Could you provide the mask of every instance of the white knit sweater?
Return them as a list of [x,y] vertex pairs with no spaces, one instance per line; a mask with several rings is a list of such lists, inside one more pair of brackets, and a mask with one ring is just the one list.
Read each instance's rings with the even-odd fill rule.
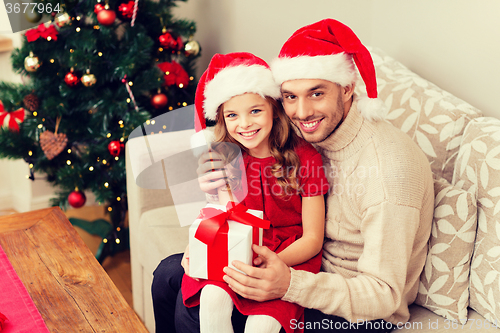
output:
[[426,259],[428,239],[430,235],[434,204],[433,178],[427,158],[409,136],[384,121],[368,122],[359,113],[354,102],[344,122],[330,137],[316,146],[322,155],[331,189],[327,199],[327,214],[322,272],[317,274],[291,269],[291,282],[288,291],[282,299],[344,318],[351,321],[382,319],[395,324],[409,321],[408,305],[412,303],[416,297],[420,275]]

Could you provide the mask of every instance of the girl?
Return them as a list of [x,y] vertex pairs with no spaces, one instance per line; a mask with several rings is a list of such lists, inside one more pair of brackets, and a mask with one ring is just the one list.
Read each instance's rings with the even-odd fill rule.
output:
[[[205,119],[215,120],[215,147],[227,141],[241,148],[246,176],[240,183],[248,185],[246,196],[235,195],[241,203],[250,209],[264,211],[264,219],[271,221],[271,228],[264,231],[264,245],[275,251],[288,266],[317,273],[321,265],[321,252],[324,234],[325,212],[323,195],[328,191],[328,183],[325,177],[320,155],[309,143],[298,137],[277,99],[280,95],[279,87],[275,83],[268,65],[261,59],[249,53],[234,53],[225,55],[216,54],[201,78],[196,91],[195,107],[198,117],[195,122],[197,131],[205,128]],[[225,282],[191,279],[187,270],[181,285],[184,303],[188,307],[200,305],[200,332],[233,332],[231,317],[234,306],[243,314],[248,316],[244,332],[279,332],[282,326],[287,332],[292,332],[291,320],[301,318],[304,309],[297,305],[279,300],[257,302],[243,298],[234,293]],[[225,187],[219,193],[220,203],[225,205],[228,199]],[[183,266],[187,269],[186,261],[189,257],[187,248]],[[255,264],[261,263],[257,257]]]

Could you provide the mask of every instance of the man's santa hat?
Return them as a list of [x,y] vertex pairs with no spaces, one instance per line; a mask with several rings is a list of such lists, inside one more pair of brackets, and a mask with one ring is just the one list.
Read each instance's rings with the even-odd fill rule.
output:
[[214,55],[207,69],[200,78],[195,95],[195,130],[198,132],[206,128],[206,120],[216,120],[218,107],[233,97],[247,93],[254,93],[259,95],[264,98],[268,96],[276,99],[280,97],[280,87],[274,80],[270,69],[267,63],[260,58],[250,53],[240,52],[239,53],[219,54]]
[[350,28],[338,21],[331,19],[326,19],[299,29],[285,42],[277,58],[271,64],[272,72],[276,81],[279,85],[286,81],[298,79],[321,79],[333,82],[345,87],[356,82],[357,76],[355,63],[366,86],[367,95],[358,98],[358,109],[367,120],[377,120],[382,118],[385,106],[383,102],[377,98],[377,87],[375,70],[370,53]]

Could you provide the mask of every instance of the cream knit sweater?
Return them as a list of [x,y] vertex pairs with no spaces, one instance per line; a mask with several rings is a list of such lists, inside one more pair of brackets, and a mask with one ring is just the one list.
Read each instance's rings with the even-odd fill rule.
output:
[[316,146],[322,155],[326,173],[331,186],[327,201],[327,213],[322,271],[318,274],[291,269],[291,281],[288,291],[282,299],[309,308],[317,309],[325,313],[342,317],[352,322],[364,320],[383,319],[394,324],[403,323],[409,320],[408,306],[416,297],[420,275],[426,259],[428,239],[430,235],[434,204],[433,178],[427,158],[409,136],[386,122],[370,122],[362,118],[354,102],[344,122],[330,137]]

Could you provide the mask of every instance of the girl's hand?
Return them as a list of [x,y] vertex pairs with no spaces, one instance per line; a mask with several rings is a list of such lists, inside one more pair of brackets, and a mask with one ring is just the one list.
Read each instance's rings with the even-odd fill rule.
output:
[[184,268],[185,274],[189,276],[189,246],[188,244],[183,255],[183,257],[181,261],[181,266]]
[[[183,257],[181,261],[181,266],[184,268],[185,274],[189,276],[189,245],[187,245]],[[194,280],[199,281],[199,279],[197,278],[193,278]]]

